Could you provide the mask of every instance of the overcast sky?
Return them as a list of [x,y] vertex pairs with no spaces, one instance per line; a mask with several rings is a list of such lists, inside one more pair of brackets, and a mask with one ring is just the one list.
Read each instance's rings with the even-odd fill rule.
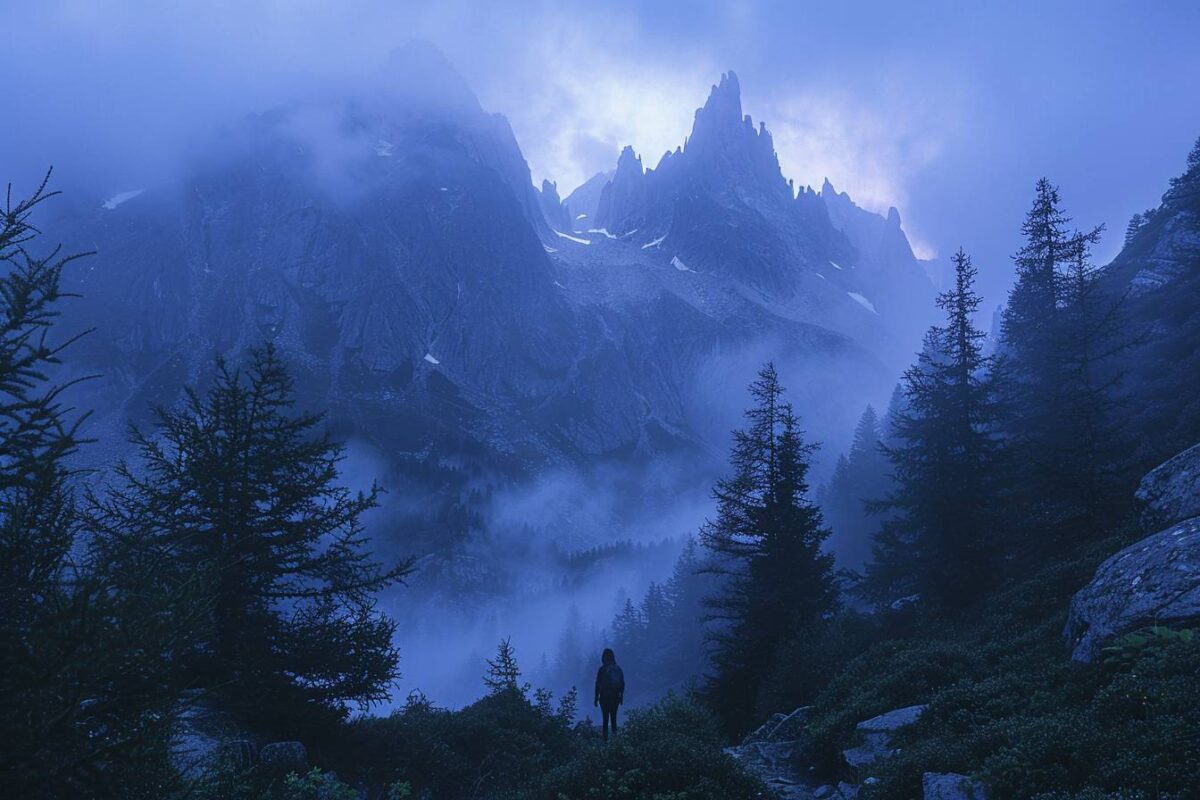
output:
[[0,0],[0,71],[6,80],[0,142],[0,177],[24,181],[47,163],[56,164],[64,180],[91,181],[115,192],[136,188],[174,167],[223,121],[372,73],[393,47],[415,36],[430,39],[447,53],[489,109],[508,115],[536,179],[556,179],[563,194],[595,171],[611,167],[621,146],[631,143],[650,165],[687,135],[693,114],[723,70],[734,69],[742,80],[745,110],[772,130],[786,177],[818,187],[824,177],[871,209],[896,205],[920,254],[948,254],[961,244],[974,254],[992,303],[999,300],[1035,179],[1044,174],[1060,185],[1066,206],[1080,225],[1109,224],[1101,258],[1113,256],[1129,214],[1155,204],[1200,131],[1200,2],[961,3],[653,2],[464,3],[457,0],[419,4],[370,0],[124,0]]

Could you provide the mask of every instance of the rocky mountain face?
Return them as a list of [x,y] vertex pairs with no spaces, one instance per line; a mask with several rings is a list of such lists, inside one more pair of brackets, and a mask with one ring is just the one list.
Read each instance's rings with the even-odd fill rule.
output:
[[1105,279],[1113,297],[1119,301],[1135,344],[1128,362],[1128,374],[1124,382],[1130,394],[1128,408],[1130,429],[1138,443],[1135,463],[1147,468],[1200,440],[1200,318],[1195,309],[1200,306],[1200,142],[1190,154],[1185,172],[1173,180],[1158,207],[1134,218],[1124,249],[1105,269]]
[[726,74],[700,111],[689,142],[648,173],[631,149],[622,153],[612,177],[592,179],[562,202],[552,182],[536,190],[507,120],[484,111],[462,80],[429,45],[398,50],[381,81],[350,96],[287,106],[246,120],[173,183],[63,207],[53,229],[66,233],[67,246],[97,251],[66,288],[81,295],[69,314],[72,325],[97,330],[73,349],[72,368],[103,376],[81,390],[80,405],[98,410],[91,433],[115,442],[127,421],[143,421],[151,405],[174,403],[187,383],[203,383],[216,353],[235,358],[247,348],[272,340],[291,363],[302,404],[327,410],[335,436],[369,445],[394,473],[424,479],[423,496],[445,496],[441,513],[461,527],[479,524],[463,507],[485,474],[512,481],[551,464],[625,464],[693,452],[706,464],[718,458],[743,400],[741,389],[765,359],[775,358],[812,430],[849,430],[862,404],[885,390],[918,341],[901,297],[932,296],[893,213],[884,220],[831,191],[794,193],[780,172],[769,133],[742,116],[737,78]]
[[541,188],[538,193],[539,207],[546,221],[554,231],[571,231],[573,227],[569,210],[560,197],[557,190],[557,184],[544,179]]
[[579,231],[585,231],[593,225],[599,205],[603,189],[616,173],[613,169],[594,175],[570,193],[564,201],[573,229]]
[[886,219],[856,206],[847,195],[836,193],[827,181],[819,194],[804,186],[798,193],[782,175],[769,130],[742,113],[739,81],[733,72],[724,74],[697,115],[685,145],[666,155],[649,171],[630,147],[622,151],[613,176],[601,193],[593,227],[666,254],[693,270],[720,275],[784,308],[789,315],[845,334],[866,345],[892,365],[906,364],[928,319],[934,291],[901,228],[899,215],[893,208]]
[[1200,618],[1200,445],[1193,446],[1155,468],[1142,479],[1136,497],[1142,508],[1141,525],[1148,536],[1111,556],[1098,568],[1092,580],[1073,597],[1064,635],[1076,661],[1089,662],[1101,655],[1103,647],[1119,637],[1140,630],[1192,625]]

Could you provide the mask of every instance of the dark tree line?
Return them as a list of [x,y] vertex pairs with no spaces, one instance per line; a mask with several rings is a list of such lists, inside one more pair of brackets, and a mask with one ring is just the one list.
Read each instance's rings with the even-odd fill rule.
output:
[[890,492],[890,469],[882,448],[884,426],[891,424],[887,418],[881,422],[873,407],[868,405],[856,426],[851,445],[847,453],[839,457],[829,482],[819,494],[818,500],[832,532],[830,543],[840,568],[861,570],[870,558],[874,540],[883,521],[883,516],[869,512],[867,503]]
[[[945,320],[928,331],[916,361],[904,374],[881,429],[873,409],[866,410],[821,499],[838,536],[835,547],[845,562],[864,568],[859,590],[868,598],[889,603],[902,598],[945,610],[966,609],[1000,580],[1101,533],[1127,493],[1130,448],[1121,417],[1120,390],[1128,351],[1136,343],[1124,314],[1123,297],[1108,290],[1090,256],[1102,230],[1074,231],[1053,185],[1041,179],[1022,229],[1024,244],[1014,257],[1017,278],[1005,310],[999,341],[993,343],[975,323],[981,299],[975,288],[977,269],[965,250],[954,255],[955,284],[936,298]],[[819,512],[808,499],[807,472],[813,446],[805,443],[769,364],[753,386],[747,428],[735,434],[730,476],[716,485],[717,516],[700,533],[722,588],[707,604],[715,626],[709,678],[701,694],[735,733],[774,710],[762,701],[764,691],[796,700],[808,662],[821,662],[820,647],[841,647],[836,631],[838,589],[823,544],[828,534]],[[631,604],[622,617],[632,620],[638,612]]]
[[157,409],[153,431],[130,431],[137,459],[117,467],[105,487],[80,493],[70,465],[82,442],[78,429],[84,417],[64,404],[67,386],[52,380],[68,342],[54,343],[62,271],[76,258],[53,249],[39,256],[32,214],[51,194],[44,184],[29,200],[6,204],[0,229],[0,622],[0,766],[15,797],[163,797],[181,780],[168,759],[177,720],[196,689],[255,731],[296,734],[386,697],[397,668],[391,621],[375,608],[374,593],[408,574],[409,562],[383,569],[366,553],[361,518],[376,502],[378,490],[355,494],[338,484],[342,449],[319,432],[320,417],[293,411],[292,384],[271,347],[254,352],[245,371],[218,362],[214,384],[204,395],[190,390],[180,407]]
[[989,350],[985,333],[972,323],[981,300],[973,287],[977,271],[964,251],[955,255],[955,286],[937,298],[947,320],[929,331],[917,362],[903,375],[901,409],[888,417],[894,443],[881,447],[892,468],[895,489],[867,507],[892,514],[881,527],[867,572],[867,589],[880,599],[914,592],[929,602],[953,608],[972,601],[1009,571],[1061,553],[1078,540],[1098,533],[1127,493],[1119,490],[1129,473],[1128,444],[1119,414],[1123,356],[1136,343],[1123,313],[1122,299],[1103,287],[1090,253],[1102,230],[1072,231],[1056,190],[1045,178],[1036,184],[1035,199],[1022,227],[1025,243],[1014,257],[1016,280],[1004,312],[1000,341]]

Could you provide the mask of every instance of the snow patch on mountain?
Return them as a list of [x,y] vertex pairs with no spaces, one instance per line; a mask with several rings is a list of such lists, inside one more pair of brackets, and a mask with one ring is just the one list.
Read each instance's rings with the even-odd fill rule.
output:
[[671,263],[677,270],[687,272],[695,272],[683,262],[677,256],[673,256],[671,262]]
[[577,237],[558,231],[554,231],[558,237],[583,245],[590,245],[592,242],[588,240]]
[[145,189],[138,189],[136,190],[121,192],[112,196],[102,203],[102,207],[107,210],[113,210],[123,203],[136,197],[143,193]]
[[649,249],[658,247],[667,237],[664,233],[664,235],[646,244],[642,245],[641,250]]
[[850,297],[866,309],[872,313],[878,315],[878,313],[872,302],[860,293],[854,292],[846,292]]
[[431,354],[427,352],[422,359],[432,365],[439,365],[440,361]]

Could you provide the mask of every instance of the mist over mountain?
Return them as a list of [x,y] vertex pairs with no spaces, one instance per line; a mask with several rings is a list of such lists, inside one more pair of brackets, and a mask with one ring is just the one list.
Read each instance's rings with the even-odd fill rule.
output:
[[[415,582],[470,615],[510,590],[505,570],[545,570],[549,586],[559,568],[477,558],[478,552],[550,553],[626,539],[644,542],[693,534],[708,509],[706,493],[742,404],[741,390],[764,360],[776,360],[809,432],[828,443],[831,461],[867,401],[880,403],[917,345],[933,292],[892,210],[887,219],[860,209],[830,186],[796,192],[781,173],[768,129],[742,116],[739,81],[729,72],[714,85],[685,144],[647,171],[627,147],[609,178],[598,176],[563,199],[549,181],[537,190],[506,118],[483,110],[465,82],[433,46],[418,41],[394,51],[376,79],[347,94],[327,94],[229,122],[222,137],[173,181],[65,203],[54,221],[71,247],[97,251],[84,270],[68,276],[73,328],[104,331],[81,341],[70,366],[75,373],[101,376],[77,389],[79,405],[99,409],[88,430],[107,444],[87,457],[116,458],[123,428],[180,399],[184,385],[205,385],[218,353],[237,364],[247,350],[268,340],[281,349],[307,407],[328,409],[328,423],[390,493],[374,529],[379,548],[410,551],[426,559]],[[595,625],[605,624],[622,592],[639,593],[654,571],[634,570],[604,579],[610,588],[581,600]],[[518,499],[551,491],[561,502],[535,508]]]

